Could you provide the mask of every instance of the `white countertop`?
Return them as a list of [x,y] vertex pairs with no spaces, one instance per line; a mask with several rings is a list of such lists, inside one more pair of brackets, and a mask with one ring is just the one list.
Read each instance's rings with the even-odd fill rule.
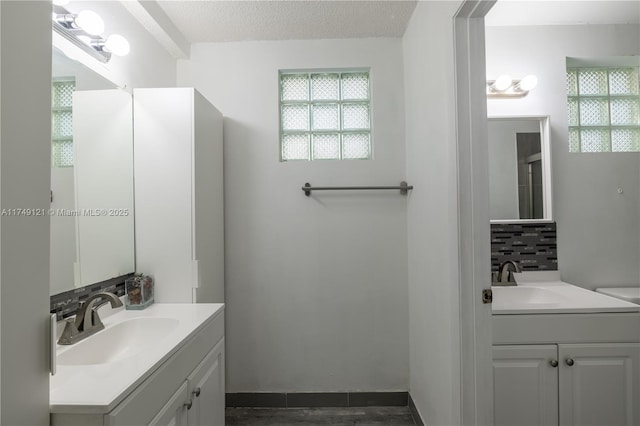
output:
[[597,288],[596,291],[600,293],[604,294],[623,300],[636,304],[640,304],[640,287],[607,287],[605,288]]
[[[50,378],[50,412],[62,412],[105,413],[111,410],[173,354],[193,335],[207,323],[223,312],[224,304],[154,304],[145,309],[138,311],[121,309],[113,315],[100,315],[106,328],[95,336],[125,320],[136,318],[175,318],[179,323],[164,335],[153,342],[151,350],[135,354],[126,358],[101,364],[85,365],[57,365],[57,373]],[[85,340],[69,346],[57,345],[57,356],[79,345],[90,345],[92,336]]]
[[493,295],[492,310],[493,315],[510,314],[573,313],[605,313],[628,312],[640,312],[640,305],[633,304],[622,300],[589,290],[561,281],[558,271],[551,272],[527,272],[514,275],[518,286],[492,286]]

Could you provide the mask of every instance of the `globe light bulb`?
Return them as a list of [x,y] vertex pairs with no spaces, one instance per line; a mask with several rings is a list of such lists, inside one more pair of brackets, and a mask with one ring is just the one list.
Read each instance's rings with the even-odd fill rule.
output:
[[79,13],[75,19],[75,24],[80,28],[87,33],[91,35],[101,35],[104,31],[104,22],[97,13],[89,10],[84,10]]
[[520,90],[525,91],[529,91],[536,87],[538,82],[537,76],[533,75],[527,75],[519,82],[518,86]]
[[126,56],[130,51],[130,45],[126,38],[118,34],[113,34],[108,37],[106,41],[104,46],[104,50],[118,56]]
[[493,89],[499,92],[502,92],[506,90],[510,87],[512,83],[512,78],[508,75],[500,75],[495,81],[492,86]]

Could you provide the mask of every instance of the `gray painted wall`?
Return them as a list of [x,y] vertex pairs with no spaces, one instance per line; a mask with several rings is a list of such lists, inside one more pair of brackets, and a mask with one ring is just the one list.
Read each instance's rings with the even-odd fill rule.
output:
[[[1,54],[0,87],[0,189],[1,193],[0,208],[5,209],[49,209],[51,100],[51,2],[21,1],[2,1],[0,5],[0,50]],[[0,351],[0,423],[4,425],[23,425],[36,426],[49,424],[48,328],[49,220],[47,216],[3,216],[0,220],[0,325],[1,346]],[[29,31],[24,32],[24,23],[15,17],[29,17]]]
[[[567,124],[565,58],[636,55],[640,55],[640,31],[638,25],[590,25],[586,26],[490,27],[486,30],[487,79],[506,72],[516,79],[533,72],[539,79],[538,86],[525,98],[517,100],[489,100],[488,115],[550,115],[554,208],[554,213],[557,224],[559,270],[564,281],[592,289],[597,287],[636,284],[640,281],[640,207],[639,190],[640,176],[639,153],[569,153]],[[623,194],[618,194],[618,188],[623,188]]]
[[426,425],[451,425],[460,423],[460,381],[458,274],[457,191],[456,144],[453,32],[452,18],[461,3],[457,1],[445,2],[419,2],[403,39],[405,82],[406,138],[407,150],[407,179],[417,187],[410,196],[407,210],[409,259],[408,263],[410,352],[410,393]]
[[[367,39],[197,44],[192,47],[191,60],[178,62],[178,85],[194,86],[225,115],[225,229],[227,392],[260,391],[377,391],[406,390],[408,386],[408,318],[406,198],[394,193],[322,193],[306,198],[300,188],[306,181],[316,185],[397,185],[405,176],[403,61],[401,39]],[[278,69],[366,67],[371,66],[373,161],[279,162]]]

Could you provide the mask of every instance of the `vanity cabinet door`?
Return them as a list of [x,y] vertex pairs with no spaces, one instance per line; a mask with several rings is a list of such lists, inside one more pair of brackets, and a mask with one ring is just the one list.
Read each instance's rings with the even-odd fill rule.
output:
[[190,394],[192,405],[188,412],[188,422],[189,426],[224,426],[225,416],[225,387],[224,364],[224,338],[222,338],[192,373],[188,378]]
[[640,344],[628,343],[630,344],[575,344],[559,345],[560,365],[560,425],[601,426],[640,426]]
[[522,426],[527,425],[558,426],[558,390],[557,345],[519,345],[499,346],[495,345],[493,349],[494,409],[494,426]]
[[188,383],[186,380],[149,424],[149,426],[187,426],[187,410],[185,404],[188,398]]

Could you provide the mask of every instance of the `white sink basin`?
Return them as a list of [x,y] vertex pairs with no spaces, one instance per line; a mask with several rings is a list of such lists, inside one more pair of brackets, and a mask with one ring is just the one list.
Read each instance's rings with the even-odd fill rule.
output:
[[103,306],[105,315],[100,316],[106,328],[73,345],[56,345],[56,374],[50,377],[50,409],[52,413],[66,413],[77,412],[106,413],[112,410],[182,346],[186,340],[195,335],[206,323],[223,314],[224,304],[175,304],[155,303],[143,310],[127,310],[120,308],[113,313],[108,305]]
[[567,299],[565,296],[557,292],[545,288],[529,286],[524,286],[502,287],[496,286],[492,288],[494,299],[498,303],[512,306],[519,305],[545,305],[549,306],[554,305],[558,305]]
[[151,347],[178,326],[179,321],[173,318],[151,317],[138,317],[119,322],[74,345],[69,346],[66,350],[60,352],[57,356],[57,364],[62,365],[88,365],[103,364],[124,359],[135,355]]
[[570,313],[625,312],[640,312],[640,306],[617,299],[561,281],[558,272],[551,272],[527,272],[514,274],[518,285],[505,287],[499,286],[492,286],[493,298],[492,311],[493,315],[508,314]]

